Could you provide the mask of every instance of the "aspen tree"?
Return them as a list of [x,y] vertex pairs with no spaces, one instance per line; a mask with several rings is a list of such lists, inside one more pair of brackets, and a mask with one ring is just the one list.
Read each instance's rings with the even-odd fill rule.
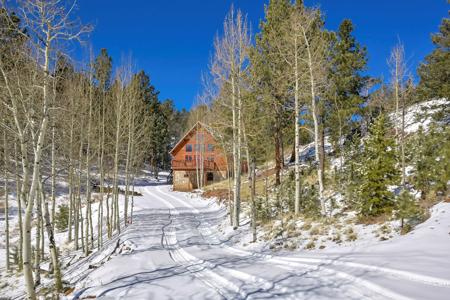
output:
[[[90,30],[88,27],[82,27],[78,30],[77,25],[70,20],[70,13],[72,12],[74,5],[67,7],[58,0],[52,0],[48,1],[26,1],[21,3],[20,16],[28,30],[32,34],[29,40],[31,44],[41,56],[40,64],[43,75],[40,83],[41,91],[42,103],[40,111],[41,115],[37,121],[30,124],[33,141],[33,160],[30,185],[27,194],[27,204],[23,224],[23,263],[25,283],[27,287],[27,297],[34,300],[36,296],[31,265],[31,225],[33,208],[36,196],[38,197],[37,192],[39,181],[39,172],[45,140],[50,114],[52,76],[51,78],[52,58],[55,42],[59,40],[75,40],[79,39],[80,35]],[[16,129],[22,133],[18,135],[24,143],[23,126],[16,122]],[[14,109],[14,113],[16,120],[18,117],[18,109]],[[25,146],[21,150],[24,156],[26,152]],[[28,181],[24,174],[25,179],[23,185]],[[25,34],[21,30],[19,33]]]
[[405,53],[403,44],[400,41],[392,50],[388,63],[391,69],[391,82],[395,106],[395,120],[394,124],[395,132],[395,138],[397,150],[400,154],[402,174],[401,177],[401,184],[404,189],[406,181],[406,171],[404,142],[405,116],[405,82],[407,70],[405,60]]
[[243,77],[246,71],[248,56],[248,51],[251,41],[246,17],[244,17],[240,11],[235,12],[233,6],[224,21],[224,30],[222,38],[217,37],[215,41],[215,53],[211,70],[214,75],[216,84],[220,87],[219,89],[227,90],[231,99],[232,127],[233,136],[232,140],[233,166],[233,173],[234,177],[233,188],[233,220],[232,224],[234,228],[239,227],[240,208],[241,172],[241,156],[242,132],[242,101],[240,93]]
[[315,158],[318,165],[317,171],[319,190],[319,197],[321,208],[321,214],[325,216],[326,212],[324,194],[324,190],[323,155],[320,155],[321,151],[321,143],[324,142],[320,135],[319,112],[317,106],[317,102],[320,98],[324,82],[326,79],[326,54],[327,46],[321,26],[321,19],[319,11],[316,10],[304,9],[298,23],[305,47],[305,59],[307,70],[307,81],[309,86],[310,98],[310,109],[313,120],[314,143],[315,151]]

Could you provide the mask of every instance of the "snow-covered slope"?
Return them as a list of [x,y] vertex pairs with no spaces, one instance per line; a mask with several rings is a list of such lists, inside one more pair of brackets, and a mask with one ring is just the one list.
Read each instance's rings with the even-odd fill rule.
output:
[[[405,112],[405,132],[408,134],[417,132],[421,126],[426,132],[433,119],[433,115],[447,107],[447,110],[450,106],[450,100],[443,98],[418,103],[407,108]],[[395,113],[391,113],[391,118],[394,123],[401,124],[401,111],[397,117]],[[450,122],[450,121],[444,117],[444,122]]]

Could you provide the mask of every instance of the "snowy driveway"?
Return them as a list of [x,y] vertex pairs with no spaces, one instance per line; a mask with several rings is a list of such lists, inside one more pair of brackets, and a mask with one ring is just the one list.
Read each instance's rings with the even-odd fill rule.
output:
[[448,261],[442,261],[440,276],[425,271],[439,261],[434,257],[417,261],[417,257],[408,257],[410,248],[401,253],[368,252],[364,253],[314,254],[310,252],[293,252],[287,256],[252,252],[232,247],[232,242],[223,239],[216,229],[225,216],[225,209],[218,206],[214,202],[191,198],[188,194],[172,192],[169,185],[154,185],[138,187],[144,197],[135,197],[135,212],[133,221],[118,238],[125,250],[105,261],[100,267],[83,271],[76,279],[75,299],[95,297],[106,299],[380,299],[450,299],[450,266]]

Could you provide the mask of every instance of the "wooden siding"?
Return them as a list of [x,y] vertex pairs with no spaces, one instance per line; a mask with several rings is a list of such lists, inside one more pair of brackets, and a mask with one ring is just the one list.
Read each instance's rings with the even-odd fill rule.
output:
[[[193,170],[197,169],[198,157],[203,158],[203,166],[205,170],[211,170],[226,171],[227,167],[226,157],[222,149],[218,145],[212,134],[201,125],[198,123],[177,145],[172,151],[172,170]],[[187,145],[191,145],[190,147],[191,151],[187,151]],[[212,145],[213,149],[209,149],[208,145]]]

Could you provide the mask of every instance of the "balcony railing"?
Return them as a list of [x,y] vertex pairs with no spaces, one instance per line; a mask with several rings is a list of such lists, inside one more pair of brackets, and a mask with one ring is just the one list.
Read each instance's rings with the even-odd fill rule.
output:
[[[197,162],[196,160],[173,160],[172,163],[172,169],[192,169],[201,168],[201,162]],[[216,169],[216,165],[215,162],[204,160],[203,163],[203,169],[206,170],[212,170]]]

